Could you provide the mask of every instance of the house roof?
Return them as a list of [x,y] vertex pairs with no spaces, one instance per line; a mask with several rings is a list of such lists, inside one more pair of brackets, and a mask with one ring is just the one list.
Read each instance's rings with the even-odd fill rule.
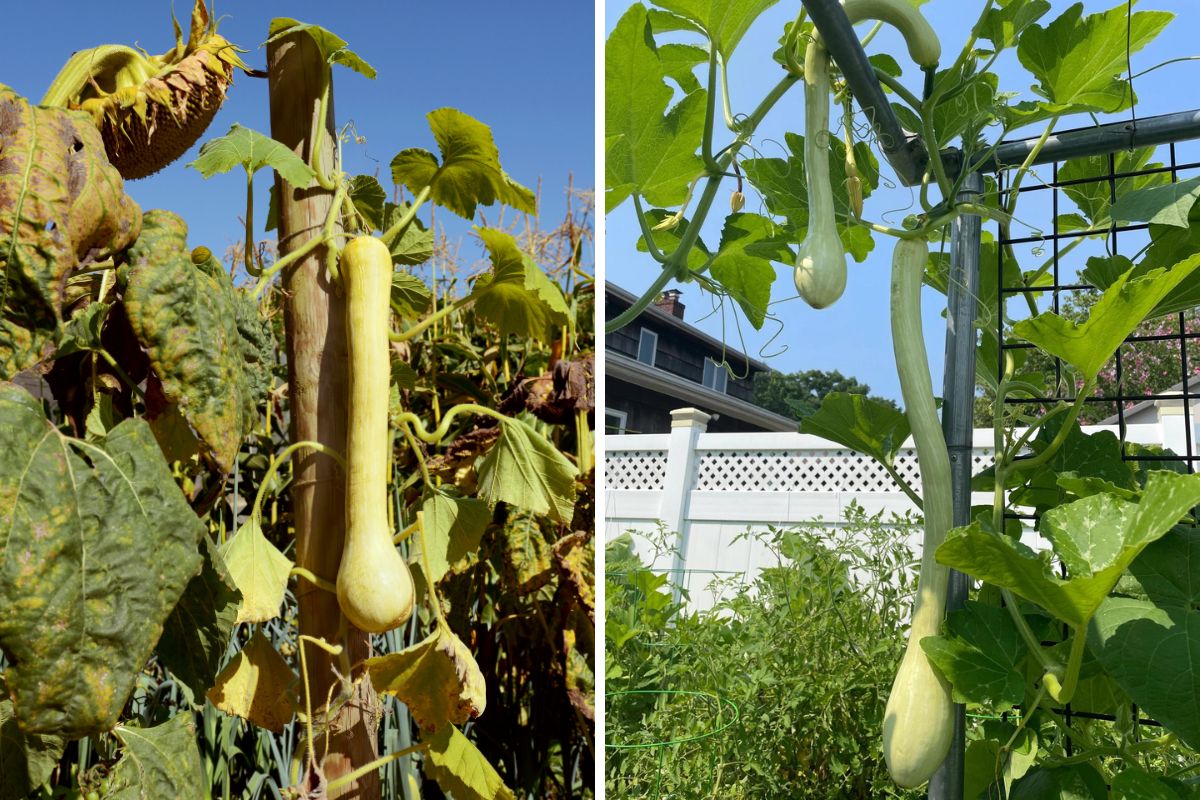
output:
[[609,350],[605,354],[605,376],[620,380],[674,397],[679,397],[704,408],[754,425],[768,431],[795,432],[799,426],[797,421],[665,371],[649,366],[618,352]]
[[[651,304],[639,316],[647,317],[677,330],[712,347],[716,351],[724,353],[727,359],[737,358],[747,363],[752,368],[759,371],[769,371],[771,367],[760,361],[750,357],[738,350],[729,346],[723,341],[700,330],[693,325]],[[630,306],[638,299],[636,295],[617,285],[606,281],[605,286],[606,294],[618,298]]]
[[[1123,412],[1123,416],[1127,419],[1132,416],[1138,415],[1155,407],[1155,403],[1162,398],[1152,398],[1140,402]],[[1200,403],[1200,374],[1188,380],[1187,396],[1192,404]],[[1184,394],[1183,382],[1180,381],[1161,393],[1167,395]],[[1120,415],[1113,414],[1096,424],[1103,425],[1109,425],[1118,424]],[[1182,398],[1176,398],[1177,403]]]

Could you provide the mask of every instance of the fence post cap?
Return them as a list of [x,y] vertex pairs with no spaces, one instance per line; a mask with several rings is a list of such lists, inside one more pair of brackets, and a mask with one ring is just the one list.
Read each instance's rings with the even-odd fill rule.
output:
[[685,427],[698,427],[705,428],[712,415],[695,408],[685,408],[675,409],[670,412],[672,428]]

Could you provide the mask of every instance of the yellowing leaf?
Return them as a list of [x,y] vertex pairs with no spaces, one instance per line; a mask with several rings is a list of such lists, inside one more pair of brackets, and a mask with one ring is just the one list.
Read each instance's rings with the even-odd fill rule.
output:
[[424,740],[431,746],[426,752],[424,767],[426,774],[435,780],[443,790],[451,793],[455,800],[515,800],[515,795],[504,783],[500,776],[469,739],[453,726],[446,726]]
[[237,622],[262,622],[277,616],[283,600],[293,563],[265,538],[257,518],[251,517],[221,548],[221,555],[236,586],[242,593],[242,601],[238,611]]
[[217,677],[214,686],[207,692],[207,696],[214,706],[222,711],[248,720],[257,726],[281,733],[294,715],[296,705],[293,687],[297,677],[290,667],[261,632],[256,630],[249,641]]
[[577,470],[552,443],[520,420],[505,419],[501,421],[501,434],[479,466],[479,496],[491,502],[503,501],[534,514],[546,514],[560,523],[569,524],[573,516],[576,490],[575,481]]
[[486,703],[486,687],[481,671],[470,652],[460,639],[447,628],[439,625],[438,629],[423,641],[398,653],[369,659],[366,665],[376,691],[394,695],[408,706],[413,717],[424,731],[433,731],[446,727],[448,723],[460,724],[483,713]]

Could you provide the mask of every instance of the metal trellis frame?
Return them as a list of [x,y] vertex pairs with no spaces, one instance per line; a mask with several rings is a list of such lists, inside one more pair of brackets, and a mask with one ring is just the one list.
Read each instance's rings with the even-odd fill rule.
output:
[[[1052,309],[1058,312],[1060,293],[1092,288],[1077,281],[1062,282],[1059,272],[1059,242],[1064,239],[1096,234],[1058,229],[1058,193],[1073,183],[1108,181],[1111,202],[1115,202],[1117,179],[1168,172],[1175,181],[1180,171],[1200,164],[1177,162],[1175,143],[1200,137],[1200,109],[1060,132],[1049,137],[1030,165],[1054,164],[1052,181],[1020,188],[1022,192],[1053,191],[1053,225],[1051,234],[1014,238],[997,237],[999,370],[1003,370],[1005,352],[1031,345],[1004,342],[1004,302],[1013,295],[1033,291],[1052,294]],[[943,427],[951,454],[955,525],[968,524],[970,512],[970,458],[963,458],[963,446],[970,447],[975,390],[974,358],[976,341],[973,318],[980,256],[981,219],[964,214],[955,221],[951,236],[951,270],[947,312],[946,369],[944,381]],[[838,0],[801,0],[864,115],[871,121],[885,156],[904,185],[918,185],[928,163],[928,150],[919,135],[903,130]],[[1200,335],[1186,330],[1185,312],[1177,313],[1177,334],[1128,337],[1127,342],[1174,340],[1179,342],[1181,391],[1134,397],[1119,391],[1087,401],[1115,403],[1123,455],[1128,460],[1181,461],[1193,472],[1196,458],[1191,426],[1191,404],[1187,344]],[[1186,434],[1186,454],[1164,457],[1127,454],[1125,402],[1147,400],[1182,400]],[[949,173],[956,176],[968,171],[959,197],[977,195],[984,189],[980,172],[995,173],[1003,197],[1004,170],[1024,162],[1037,139],[1031,138],[999,143],[988,158],[964,165],[961,151],[951,147],[940,152]],[[1053,284],[1035,288],[1003,285],[1003,247],[1045,241],[1053,247]],[[929,800],[960,800],[963,791],[964,721],[960,705],[952,749],[929,785]],[[1113,154],[1126,148],[1170,145],[1169,165],[1117,174]],[[1076,181],[1058,182],[1058,163],[1068,159],[1108,155],[1108,175]],[[961,606],[971,582],[967,577],[952,571],[947,601],[948,611]],[[1112,225],[1106,232],[1115,254],[1118,234],[1147,229],[1147,225]],[[1070,710],[1069,705],[1061,711],[1065,717],[1112,718]],[[1120,348],[1116,356],[1117,386],[1121,387],[1122,359]],[[1135,709],[1134,719],[1145,725],[1157,725],[1154,720],[1140,718]],[[1052,404],[1064,398],[1047,396],[1040,401]],[[1033,515],[1008,515],[1028,521]],[[1010,402],[1038,403],[1024,398]]]

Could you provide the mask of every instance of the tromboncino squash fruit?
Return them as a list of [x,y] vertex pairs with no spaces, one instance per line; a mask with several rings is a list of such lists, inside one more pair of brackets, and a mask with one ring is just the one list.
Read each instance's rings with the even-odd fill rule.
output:
[[387,511],[387,477],[391,439],[388,428],[390,368],[389,325],[392,262],[389,248],[378,238],[361,235],[347,243],[341,257],[341,274],[345,291],[349,364],[349,413],[346,448],[346,526],[344,546],[336,584],[339,605],[347,619],[360,629],[378,634],[401,625],[411,616],[414,603],[414,586],[408,566],[393,544]]
[[898,785],[913,789],[929,779],[944,759],[951,745],[955,716],[949,684],[935,670],[919,643],[922,638],[939,634],[944,612],[949,576],[948,568],[936,562],[934,554],[953,524],[951,466],[934,399],[921,326],[920,293],[929,248],[923,239],[899,240],[894,249],[891,289],[892,333],[900,386],[920,466],[923,498],[924,528],[922,560],[907,647],[889,694],[883,722],[883,752],[891,776]]
[[[830,82],[828,54],[818,35],[807,45],[804,62],[805,110],[804,154],[809,211],[808,231],[799,249],[795,263],[794,278],[798,293],[812,308],[823,309],[839,299],[845,288],[847,276],[846,256],[837,228],[828,160]],[[911,56],[916,63],[926,69],[935,67],[940,57],[940,44],[934,31],[918,10],[905,0],[846,0],[842,6],[851,24],[872,18],[894,25],[904,36]]]

